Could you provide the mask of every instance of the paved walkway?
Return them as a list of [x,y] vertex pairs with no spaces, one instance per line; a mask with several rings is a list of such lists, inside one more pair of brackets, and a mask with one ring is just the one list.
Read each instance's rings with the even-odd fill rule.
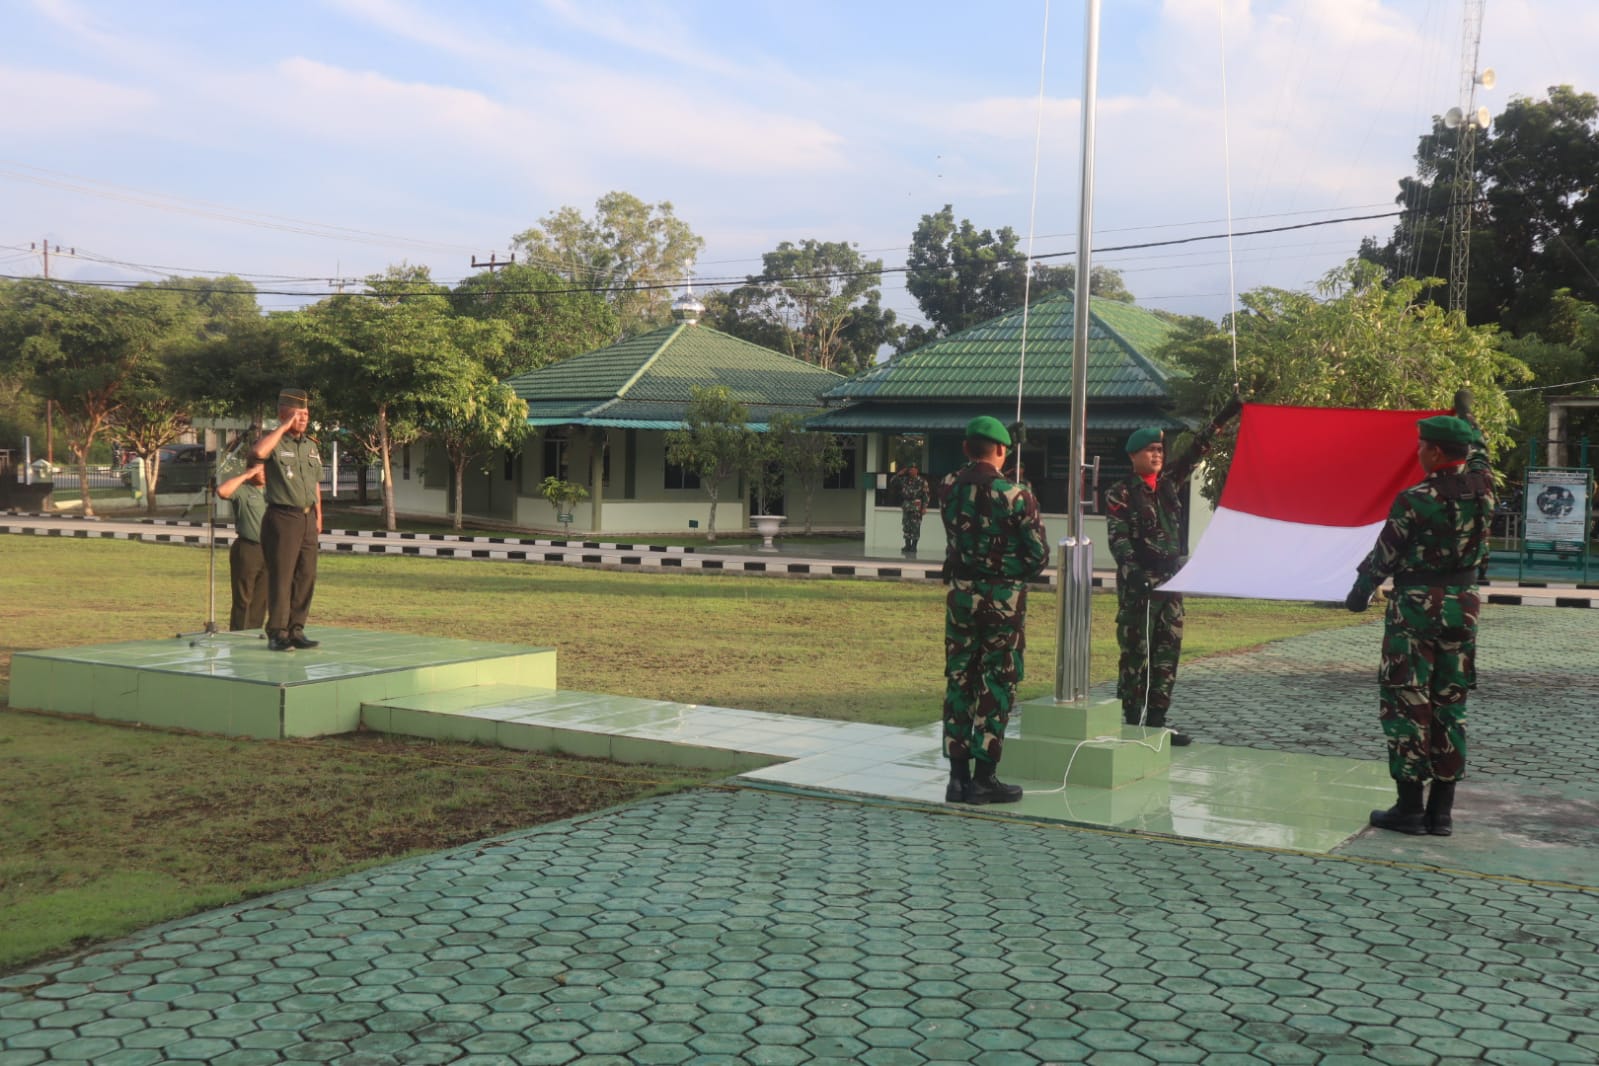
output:
[[[1049,1063],[1526,1064],[1599,1062],[1599,834],[1590,737],[1599,711],[1595,612],[1492,609],[1484,630],[1483,686],[1474,705],[1474,774],[1462,788],[1456,837],[1415,839],[1367,833],[1333,856],[1171,840],[910,804],[850,802],[748,788],[708,789],[642,802],[187,918],[74,958],[0,978],[0,1066],[71,1060],[111,1066],[181,1062],[244,1066],[285,1062],[514,1064],[519,1063]],[[1323,686],[1370,686],[1376,626],[1298,639],[1186,667],[1178,688],[1184,721],[1202,736],[1265,748],[1372,757],[1379,749],[1370,715],[1324,712]]]

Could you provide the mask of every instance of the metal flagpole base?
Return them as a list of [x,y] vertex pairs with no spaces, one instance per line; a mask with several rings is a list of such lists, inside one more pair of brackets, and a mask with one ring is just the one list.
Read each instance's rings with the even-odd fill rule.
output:
[[1063,538],[1060,543],[1057,648],[1054,696],[1057,704],[1086,702],[1090,685],[1089,671],[1093,544],[1087,535]]

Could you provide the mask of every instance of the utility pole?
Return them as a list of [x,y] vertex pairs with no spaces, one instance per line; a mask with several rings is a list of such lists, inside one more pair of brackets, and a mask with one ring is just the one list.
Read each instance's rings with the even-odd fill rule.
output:
[[[43,274],[44,279],[48,280],[50,276],[49,271],[49,259],[51,251],[50,241],[46,238],[43,242],[35,243],[30,243],[30,250],[42,250]],[[69,247],[67,255],[75,257],[75,247]],[[54,250],[58,255],[61,251],[61,246],[56,244]]]
[[[491,275],[491,280],[497,269],[514,264],[515,257],[513,252],[506,261],[499,261],[496,253],[491,253],[489,260],[485,262],[478,259],[475,254],[472,256],[471,265],[474,269],[487,269]],[[486,293],[486,297],[491,298],[495,295],[492,283]]]

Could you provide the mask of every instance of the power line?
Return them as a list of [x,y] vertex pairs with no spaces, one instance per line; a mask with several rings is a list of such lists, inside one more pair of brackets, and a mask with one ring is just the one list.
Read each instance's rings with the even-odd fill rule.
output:
[[[847,271],[827,271],[808,274],[711,278],[693,277],[694,283],[713,287],[771,283],[783,281],[822,280],[909,273],[913,268],[903,266]],[[157,291],[166,290],[304,297],[340,295],[329,291],[292,291],[268,289],[236,290],[217,288],[206,290],[156,284],[110,281],[78,281],[71,284],[114,289],[140,288]],[[511,289],[502,290],[502,295],[566,295],[584,293],[620,293],[676,289],[683,284],[683,278],[667,282],[630,285]],[[1407,213],[1402,210],[1366,214],[1234,232],[1233,238],[1266,235],[1347,223],[1397,217]],[[1171,239],[1108,246],[1092,250],[1097,254],[1176,246],[1228,238],[1226,233],[1211,233]],[[407,294],[390,290],[352,294],[359,296],[401,298],[407,295],[450,295],[446,286],[432,282],[428,290]],[[1030,257],[1033,262],[1075,256],[1075,250],[1040,254]],[[1028,262],[1030,258],[1021,254],[997,258],[999,264]],[[8,280],[25,280],[16,275],[0,275]]]

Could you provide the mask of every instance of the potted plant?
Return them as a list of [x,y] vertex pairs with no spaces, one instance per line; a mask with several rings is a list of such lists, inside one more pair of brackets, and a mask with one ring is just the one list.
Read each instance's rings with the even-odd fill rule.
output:
[[573,520],[572,508],[575,503],[588,498],[589,493],[583,486],[550,476],[545,478],[539,487],[538,494],[550,502],[556,509],[558,522],[568,526]]
[[742,470],[749,479],[754,513],[751,517],[752,523],[763,539],[761,552],[775,552],[774,540],[785,520],[785,515],[768,513],[769,503],[783,491],[783,473],[777,439],[774,434],[764,433],[759,434],[751,433],[747,439]]

